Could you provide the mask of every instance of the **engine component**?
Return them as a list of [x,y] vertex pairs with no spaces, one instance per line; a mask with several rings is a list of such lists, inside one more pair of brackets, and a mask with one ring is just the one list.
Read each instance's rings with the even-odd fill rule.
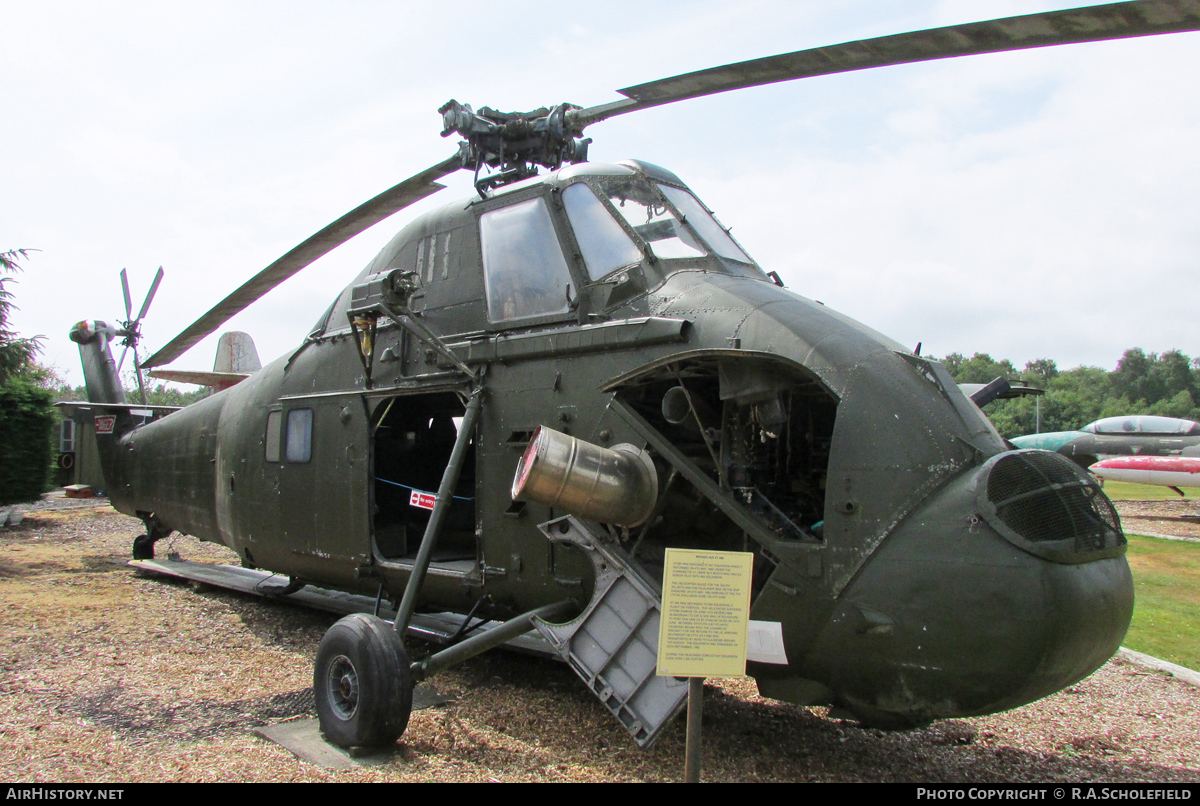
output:
[[512,487],[513,501],[527,500],[545,504],[584,519],[624,526],[636,526],[645,522],[652,512],[658,493],[658,475],[648,453],[630,444],[619,444],[610,449],[598,446],[542,426],[535,432],[517,468]]

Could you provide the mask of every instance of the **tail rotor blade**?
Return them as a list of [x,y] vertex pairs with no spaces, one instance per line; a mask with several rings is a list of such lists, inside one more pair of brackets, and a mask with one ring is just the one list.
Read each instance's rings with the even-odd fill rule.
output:
[[121,282],[125,305],[125,312],[127,321],[131,319],[132,303],[127,276],[127,272],[124,267],[120,273]]
[[140,322],[145,316],[162,279],[164,275],[164,271],[161,265],[158,269],[154,279],[136,320]]
[[[127,345],[122,351],[121,356],[118,362],[117,366],[117,370],[118,374],[119,374],[129,348]],[[135,357],[136,359],[136,352]]]
[[133,348],[134,358],[134,367],[142,405],[148,405],[148,400],[145,387],[143,373],[139,365],[136,344]]
[[351,211],[306,240],[256,275],[215,306],[174,339],[140,365],[143,369],[168,364],[268,292],[328,252],[379,222],[410,205],[444,188],[437,180],[461,168],[460,156],[456,155],[401,182]]

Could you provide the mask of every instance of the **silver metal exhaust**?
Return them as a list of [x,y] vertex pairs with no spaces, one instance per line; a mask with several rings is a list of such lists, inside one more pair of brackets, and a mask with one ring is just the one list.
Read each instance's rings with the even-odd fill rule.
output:
[[511,491],[513,500],[538,502],[583,519],[623,526],[639,526],[651,516],[658,493],[657,473],[648,452],[630,444],[618,444],[610,450],[542,426],[535,432],[517,468]]

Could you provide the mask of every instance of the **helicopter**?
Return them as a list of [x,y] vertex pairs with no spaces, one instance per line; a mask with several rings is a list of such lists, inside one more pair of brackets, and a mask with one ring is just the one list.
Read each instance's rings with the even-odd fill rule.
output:
[[[1060,690],[1094,671],[1116,651],[1130,622],[1134,595],[1119,518],[1096,482],[1068,458],[1042,450],[1012,450],[940,364],[792,290],[754,261],[679,176],[646,162],[588,163],[586,127],[629,112],[761,84],[955,56],[1200,29],[1200,3],[1190,0],[1139,0],[896,35],[731,64],[620,90],[623,99],[588,108],[565,104],[514,114],[449,101],[441,109],[444,137],[461,136],[457,152],[352,210],[261,271],[140,365],[144,370],[169,363],[284,280],[358,233],[443,188],[438,180],[460,169],[474,172],[476,195],[424,214],[407,224],[336,298],[297,348],[224,390],[149,424],[134,425],[108,345],[130,332],[93,319],[73,327],[97,421],[96,436],[113,505],[146,525],[133,547],[135,560],[151,560],[155,543],[175,531],[229,546],[246,566],[289,577],[283,596],[309,585],[375,597],[375,615],[352,614],[330,627],[315,658],[314,695],[326,739],[343,746],[389,746],[405,732],[416,682],[536,628],[643,747],[651,744],[682,705],[687,685],[653,673],[664,555],[671,547],[753,553],[751,618],[771,650],[746,665],[764,696],[804,705],[832,705],[868,726],[897,729],[1013,708]],[[425,652],[405,640],[416,614],[445,611],[462,615],[462,626],[441,649]]]

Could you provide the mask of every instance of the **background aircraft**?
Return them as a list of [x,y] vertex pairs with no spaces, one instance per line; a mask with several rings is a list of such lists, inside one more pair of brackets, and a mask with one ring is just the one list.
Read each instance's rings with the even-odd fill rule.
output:
[[1185,495],[1181,487],[1200,487],[1200,449],[1186,447],[1182,456],[1124,456],[1110,458],[1091,465],[1089,469],[1093,474],[1107,480],[1120,481],[1169,487],[1180,495]]
[[1178,456],[1186,448],[1200,444],[1200,423],[1176,418],[1147,415],[1128,415],[1097,420],[1076,431],[1055,432],[1020,436],[1010,440],[1014,446],[1025,449],[1032,448],[1054,451],[1070,458],[1082,467],[1088,468],[1105,458],[1123,456]]

